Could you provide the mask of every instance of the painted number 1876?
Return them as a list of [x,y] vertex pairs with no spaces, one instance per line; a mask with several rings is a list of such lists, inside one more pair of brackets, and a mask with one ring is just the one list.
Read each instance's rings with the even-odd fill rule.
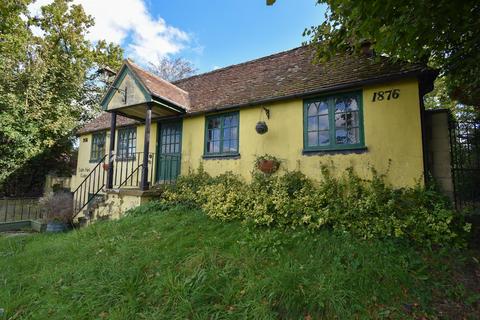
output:
[[378,91],[374,92],[373,95],[372,102],[379,101],[395,99],[398,99],[400,95],[400,89],[391,89],[393,90]]

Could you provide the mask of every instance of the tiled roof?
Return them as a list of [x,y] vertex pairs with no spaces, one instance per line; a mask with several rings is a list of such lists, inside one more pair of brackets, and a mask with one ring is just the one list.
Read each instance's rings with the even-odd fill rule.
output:
[[[394,62],[384,57],[373,59],[364,55],[344,54],[333,57],[330,61],[320,64],[312,63],[313,52],[309,46],[304,46],[294,49],[198,75],[170,83],[142,69],[127,59],[129,65],[151,93],[155,96],[165,99],[185,108],[188,113],[196,113],[212,111],[230,107],[252,105],[268,101],[299,97],[335,89],[350,87],[376,81],[385,81],[410,76],[415,76],[427,70],[423,65],[415,64]],[[85,126],[80,130],[79,134],[107,128],[111,125],[109,114],[102,114],[101,116]],[[118,116],[117,123],[129,124],[136,123],[136,121]]]
[[129,60],[125,60],[131,69],[145,86],[148,91],[154,96],[164,99],[177,105],[188,111],[190,103],[188,93],[182,89],[163,79],[151,73],[144,70]]
[[[106,112],[102,112],[102,114],[90,122],[86,124],[77,131],[78,136],[79,135],[87,133],[92,132],[109,129],[111,120],[111,114]],[[139,122],[130,118],[125,117],[117,114],[116,125],[118,127],[126,126],[130,125],[139,124]]]
[[422,71],[422,66],[414,64],[395,63],[381,56],[380,61],[363,55],[337,55],[328,62],[323,64],[312,64],[313,53],[310,47],[304,46],[265,57],[174,82],[175,85],[189,92],[191,112],[205,111],[235,106],[252,104],[271,99],[281,99],[282,97],[299,96],[345,85],[364,82],[368,80],[388,78],[410,74]]

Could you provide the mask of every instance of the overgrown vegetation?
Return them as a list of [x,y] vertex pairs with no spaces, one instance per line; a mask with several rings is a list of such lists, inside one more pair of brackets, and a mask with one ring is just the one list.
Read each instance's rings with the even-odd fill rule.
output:
[[335,233],[324,229],[313,233],[305,229],[253,228],[238,222],[223,222],[210,219],[200,211],[177,207],[167,212],[162,204],[154,202],[137,208],[128,216],[117,221],[100,222],[83,229],[63,234],[0,238],[0,305],[5,311],[4,319],[263,319],[436,319],[475,318],[479,311],[478,281],[475,277],[478,257],[453,249],[436,250],[416,249],[404,241],[380,240],[363,241],[344,233]]
[[385,183],[385,177],[372,170],[372,180],[361,180],[351,168],[338,178],[334,177],[328,168],[323,167],[323,181],[316,183],[297,171],[275,176],[254,172],[252,181],[248,184],[238,176],[228,173],[215,177],[210,176],[200,168],[196,173],[180,177],[175,185],[166,190],[163,199],[165,203],[180,204],[202,209],[209,216],[223,221],[240,220],[260,226],[276,226],[293,228],[304,227],[314,230],[326,227],[342,233],[348,233],[364,239],[381,238],[403,238],[412,240],[420,244],[446,244],[463,245],[470,228],[469,224],[464,223],[461,215],[452,210],[448,199],[436,192],[433,187],[425,188],[419,185],[409,188],[396,189]]
[[360,51],[367,41],[381,55],[386,55],[397,60],[428,64],[429,66],[440,70],[441,75],[445,76],[445,82],[450,98],[463,104],[476,106],[480,106],[480,69],[477,62],[480,56],[480,39],[475,32],[480,26],[480,4],[474,0],[465,0],[460,4],[448,0],[426,1],[402,0],[371,1],[365,0],[317,0],[317,4],[328,5],[324,21],[304,31],[304,35],[309,37],[310,42],[316,46],[320,60],[328,59],[339,52],[350,51]]
[[[29,9],[34,0],[1,0],[0,5],[0,183],[17,170],[33,159],[47,153],[49,159],[54,158],[66,157],[71,150],[71,144],[68,138],[73,135],[73,130],[99,112],[98,100],[106,88],[99,80],[98,68],[106,65],[113,69],[117,69],[121,63],[123,52],[119,46],[101,40],[94,44],[87,40],[87,34],[94,23],[93,19],[84,12],[82,6],[73,4],[71,0],[56,0],[41,7],[41,13],[31,13]],[[47,169],[40,169],[36,174],[41,176]]]

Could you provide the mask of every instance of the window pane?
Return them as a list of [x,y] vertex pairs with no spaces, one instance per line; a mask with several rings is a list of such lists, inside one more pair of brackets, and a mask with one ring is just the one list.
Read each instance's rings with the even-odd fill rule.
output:
[[325,101],[321,101],[323,102],[320,102],[319,107],[319,111],[318,113],[322,115],[327,114],[328,114],[328,105]]
[[347,143],[350,144],[356,144],[360,143],[359,134],[359,128],[352,128],[348,130],[347,137]]
[[208,123],[208,127],[209,129],[218,128],[220,127],[220,122],[218,118],[212,118],[214,119],[210,119]]
[[323,146],[328,145],[330,144],[330,140],[329,131],[320,131],[319,134],[319,145]]
[[220,129],[214,129],[213,132],[213,140],[220,140]]
[[237,140],[231,140],[230,143],[230,152],[238,152],[238,145]]
[[346,119],[347,117],[345,113],[339,113],[335,114],[335,126],[338,127],[342,127],[346,126],[347,122]]
[[230,146],[230,140],[224,140],[223,143],[223,147],[222,152],[229,152]]
[[232,117],[226,117],[225,116],[223,125],[224,129],[226,127],[230,127],[232,122]]
[[235,128],[231,128],[230,131],[230,138],[233,139],[237,140],[238,138],[238,127],[233,127]]
[[329,122],[328,115],[318,116],[319,126],[319,130],[328,130],[329,128]]
[[316,116],[312,116],[314,117],[308,117],[308,131],[314,131],[318,130],[318,117]]
[[345,111],[345,106],[346,108],[345,101],[342,99],[337,99],[336,101],[335,108],[335,112],[341,112]]
[[313,116],[317,115],[318,111],[317,112],[317,107],[315,103],[311,103],[308,107],[308,116]]
[[308,145],[311,146],[317,146],[318,144],[318,133],[315,131],[311,132],[308,132]]
[[220,141],[214,141],[213,143],[212,141],[213,150],[212,152],[216,153],[220,152]]
[[355,126],[359,126],[359,118],[358,111],[353,111],[355,112],[351,112],[347,113],[347,126],[350,127]]
[[238,114],[236,114],[232,116],[231,125],[232,126],[238,126]]
[[223,131],[223,139],[225,140],[229,140],[231,139],[230,136],[231,129],[229,128],[225,128]]
[[347,130],[341,128],[337,128],[336,131],[336,143],[339,144],[346,144],[347,142]]
[[357,99],[355,98],[350,98],[348,99],[347,100],[347,110],[350,111],[356,111],[358,110],[358,106]]

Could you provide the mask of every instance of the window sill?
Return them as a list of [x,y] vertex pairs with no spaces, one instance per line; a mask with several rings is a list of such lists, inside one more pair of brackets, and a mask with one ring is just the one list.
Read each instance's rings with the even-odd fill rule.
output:
[[236,154],[227,154],[209,155],[203,155],[202,158],[206,160],[225,160],[236,159],[240,159],[240,154],[238,153],[234,153]]
[[355,148],[335,149],[330,149],[310,150],[302,150],[302,155],[308,156],[321,155],[325,155],[346,154],[362,154],[368,152],[368,148],[366,147],[359,147]]

